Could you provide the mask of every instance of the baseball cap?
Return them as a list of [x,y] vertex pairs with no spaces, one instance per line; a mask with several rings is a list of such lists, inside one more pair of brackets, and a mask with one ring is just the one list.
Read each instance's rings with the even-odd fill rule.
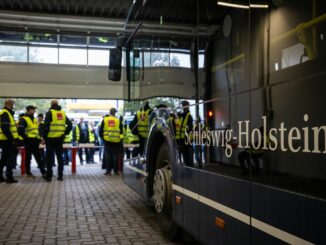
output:
[[32,105],[28,105],[26,108],[27,112],[29,110],[34,110],[38,107]]

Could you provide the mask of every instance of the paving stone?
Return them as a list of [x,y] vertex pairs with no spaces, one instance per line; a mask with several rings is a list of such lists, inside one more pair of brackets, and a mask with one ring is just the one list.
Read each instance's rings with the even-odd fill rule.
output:
[[[77,166],[77,174],[72,176],[70,167],[64,169],[64,182],[58,182],[55,176],[50,183],[45,182],[41,177],[33,161],[32,172],[37,176],[35,180],[19,176],[20,169],[13,171],[19,183],[11,185],[0,183],[0,244],[54,244],[58,245],[89,244],[120,244],[124,245],[135,244],[173,244],[163,237],[157,217],[150,208],[146,207],[144,203],[136,193],[124,184],[120,176],[105,177],[99,164]],[[58,173],[54,167],[53,172]]]

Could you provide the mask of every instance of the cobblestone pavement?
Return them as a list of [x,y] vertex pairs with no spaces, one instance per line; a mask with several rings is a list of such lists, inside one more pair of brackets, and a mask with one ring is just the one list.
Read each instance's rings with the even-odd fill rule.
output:
[[[164,238],[161,231],[155,213],[143,203],[138,195],[124,184],[120,176],[104,176],[99,164],[77,166],[77,174],[72,177],[70,167],[65,167],[64,182],[59,182],[54,177],[51,183],[47,183],[38,175],[35,179],[19,176],[19,170],[14,171],[19,183],[15,184],[0,183],[0,244],[135,244],[172,244]],[[37,169],[33,168],[33,173],[38,173]]]

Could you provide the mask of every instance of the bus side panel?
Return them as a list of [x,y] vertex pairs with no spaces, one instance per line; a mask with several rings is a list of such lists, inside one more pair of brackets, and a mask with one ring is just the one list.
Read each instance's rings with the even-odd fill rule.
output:
[[[184,197],[183,204],[183,213],[184,211],[183,220],[183,225],[184,229],[196,238],[198,238],[198,201],[195,196],[191,197],[189,195],[185,195]],[[192,192],[197,193],[198,193],[198,170],[197,170],[193,168],[184,167],[183,176],[181,176],[183,184],[183,187]]]
[[[325,228],[326,226],[326,202],[322,200],[300,195],[282,190],[275,189],[270,187],[256,184],[252,184],[252,217],[289,233],[297,236],[305,240],[318,244],[326,244]],[[263,238],[259,234],[254,232],[253,235],[253,240],[256,244],[260,244],[259,242]]]
[[287,243],[282,241],[266,233],[254,228],[252,228],[252,244],[261,245],[259,244],[270,245],[284,245],[289,243]]
[[145,176],[142,174],[135,171],[137,169],[143,172],[145,172],[145,165],[139,164],[139,158],[137,158],[133,160],[126,160],[124,161],[123,174],[123,179],[125,183],[126,184],[135,191],[145,200],[147,200],[146,189],[145,180]]
[[[183,204],[184,196],[181,192],[177,191],[174,191],[173,194],[173,220],[178,224],[181,226],[182,226],[183,220]],[[173,178],[173,184],[177,185],[178,186],[183,186],[183,182],[181,176],[185,175],[184,174],[184,167],[179,164],[175,164],[174,166],[173,164],[173,172],[172,176]],[[176,197],[181,198],[181,203],[179,204],[176,203]]]
[[[200,203],[199,212],[199,240],[207,244],[250,244],[250,228],[249,224],[250,216],[250,184],[249,182],[223,176],[207,172],[199,171],[199,195],[203,196],[211,200],[216,204],[219,204],[232,209],[241,213],[247,215],[247,224],[217,209],[207,205],[204,201]],[[215,223],[216,218],[224,219],[225,225],[224,229],[219,228]]]

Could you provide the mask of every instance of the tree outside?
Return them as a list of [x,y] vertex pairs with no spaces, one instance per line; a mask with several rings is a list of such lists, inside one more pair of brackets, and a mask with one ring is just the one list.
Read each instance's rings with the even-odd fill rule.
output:
[[[12,98],[15,102],[15,109],[16,114],[25,113],[26,111],[26,106],[31,105],[33,105],[37,107],[36,111],[37,115],[39,113],[45,113],[49,110],[50,106],[50,103],[51,99],[40,99],[20,98]],[[59,99],[59,103],[65,110],[66,101],[65,99],[61,99],[60,101]],[[5,99],[7,98],[1,98],[0,101],[1,108],[3,108]]]

